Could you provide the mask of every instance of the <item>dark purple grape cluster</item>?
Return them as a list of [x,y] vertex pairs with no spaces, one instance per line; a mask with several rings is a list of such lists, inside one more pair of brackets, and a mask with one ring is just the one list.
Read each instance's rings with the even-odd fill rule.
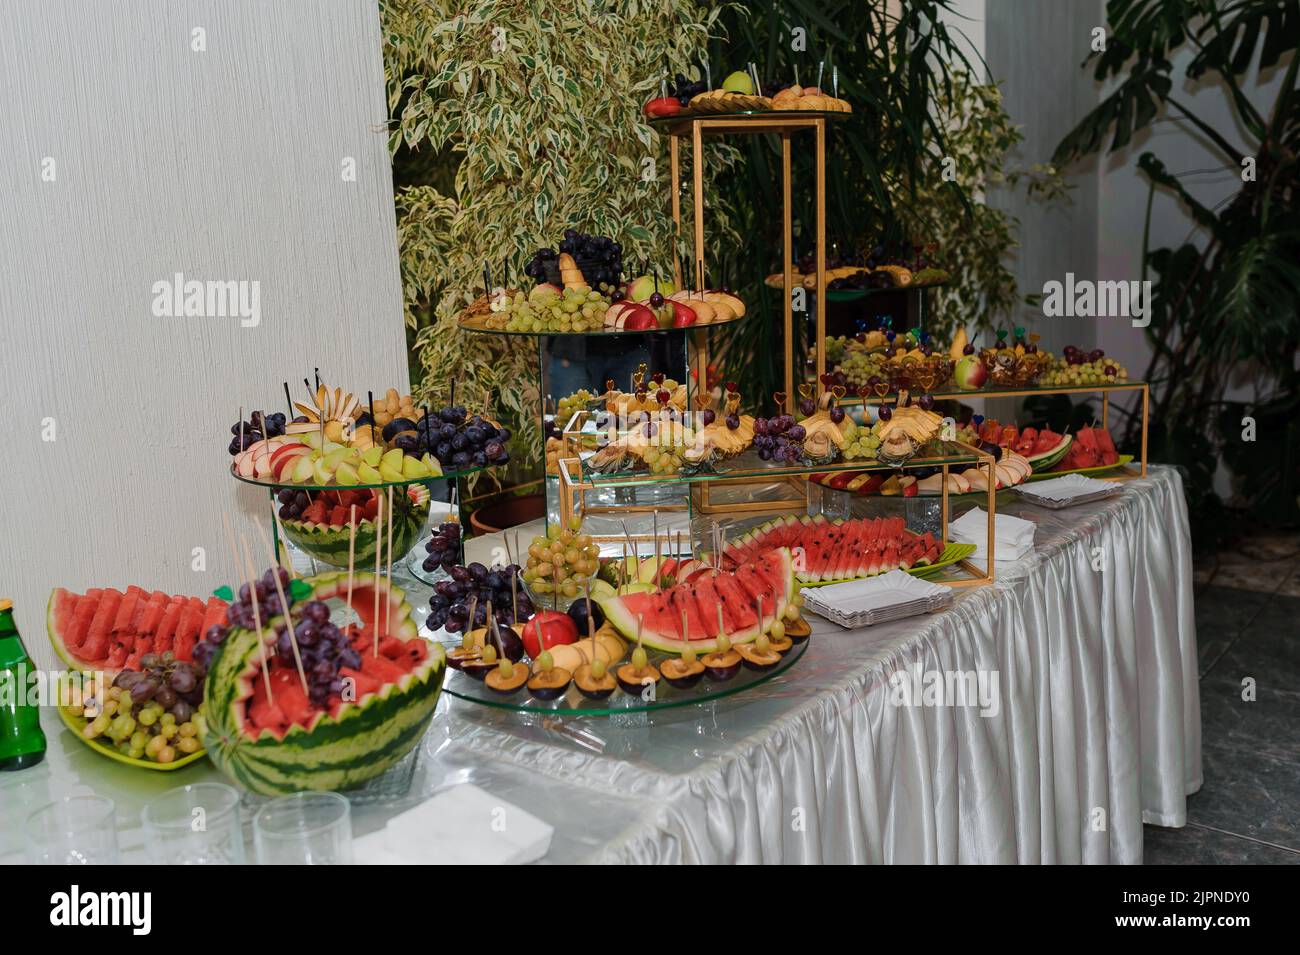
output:
[[516,622],[512,600],[511,578],[519,578],[519,565],[495,566],[489,569],[481,563],[474,562],[465,566],[457,565],[448,568],[450,579],[437,582],[430,600],[430,614],[426,624],[433,630],[444,628],[451,632],[464,632],[469,622],[469,604],[476,596],[474,618],[470,629],[486,626],[488,602],[492,604],[494,617],[499,625],[506,626],[529,619],[535,610],[521,577],[514,590],[519,616]]
[[[677,99],[681,106],[686,106],[694,96],[707,91],[707,83],[703,80],[693,81],[688,79],[685,75],[678,73],[674,78],[674,82],[669,88],[668,95]],[[766,85],[763,90],[767,92]]]
[[[206,670],[217,649],[226,638],[231,627],[251,630],[257,628],[252,603],[252,592],[247,582],[239,587],[236,599],[227,606],[225,625],[213,624],[194,647],[193,659]],[[290,586],[290,575],[284,567],[267,570],[256,583],[258,602],[258,615],[263,622],[283,613],[273,575],[278,571],[285,598],[292,607],[294,600]]]
[[121,670],[112,684],[131,693],[133,715],[138,715],[140,708],[152,700],[159,704],[164,711],[172,713],[178,724],[189,721],[203,700],[203,683],[206,671],[205,665],[176,660],[170,651],[163,654],[144,654],[140,660],[140,670]]
[[423,563],[423,569],[431,574],[441,567],[444,571],[448,572],[463,559],[462,536],[462,528],[460,523],[455,521],[441,523],[425,546],[428,554]]
[[[303,604],[299,618],[294,625],[293,635],[297,642],[302,665],[307,679],[309,700],[317,706],[324,706],[330,697],[340,695],[345,687],[339,672],[342,667],[358,670],[362,662],[360,653],[352,644],[347,633],[330,620],[330,607],[322,601],[312,600]],[[282,622],[276,629],[275,653],[282,665],[296,668],[292,642],[286,625]]]
[[228,447],[229,454],[233,456],[250,447],[253,443],[267,438],[279,436],[285,433],[287,419],[284,413],[277,412],[268,415],[261,411],[253,411],[247,422],[238,422],[231,426],[232,439]]
[[1067,364],[1074,365],[1079,365],[1091,362],[1097,362],[1105,357],[1105,352],[1101,349],[1094,349],[1090,352],[1086,352],[1074,345],[1066,345],[1063,350],[1063,356]]
[[620,286],[623,266],[621,244],[606,236],[594,236],[571,229],[566,229],[558,251],[550,248],[540,248],[525,266],[524,273],[540,284],[551,280],[550,274],[558,269],[558,258],[561,253],[572,255],[590,287],[603,292],[612,292]]
[[281,520],[296,520],[301,518],[303,513],[310,505],[318,493],[298,488],[284,488],[277,494],[277,500],[281,506],[278,513]]
[[505,464],[509,459],[507,444],[512,434],[509,430],[496,425],[477,414],[469,416],[464,406],[446,407],[423,418],[415,425],[415,434],[399,434],[394,441],[407,454],[421,455],[427,451],[433,455],[444,469],[462,470],[466,468]]
[[796,463],[802,458],[802,442],[806,436],[806,429],[797,423],[794,417],[788,414],[780,414],[770,418],[757,418],[754,424],[754,445],[760,459],[786,463]]

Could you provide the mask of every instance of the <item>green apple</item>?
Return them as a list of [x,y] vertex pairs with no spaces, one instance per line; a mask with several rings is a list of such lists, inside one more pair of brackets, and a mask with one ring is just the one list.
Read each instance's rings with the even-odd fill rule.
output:
[[752,80],[748,73],[744,71],[735,71],[726,77],[723,83],[722,89],[734,92],[749,95],[753,95],[755,91]]
[[334,471],[343,463],[353,457],[354,449],[344,446],[338,446],[326,452],[323,459],[324,464],[327,470]]
[[385,456],[385,460],[380,463],[379,472],[385,482],[400,482],[406,480],[405,476],[400,465],[396,466],[391,465]]
[[372,468],[377,468],[384,454],[384,448],[379,445],[373,445],[363,452],[361,456],[362,462]]
[[404,452],[400,449],[395,448],[386,452],[381,459],[381,470],[383,465],[387,465],[391,471],[401,472],[403,465]]
[[319,431],[313,430],[299,435],[303,443],[309,446],[310,448],[319,450],[324,440],[323,437]]
[[629,594],[654,592],[656,588],[650,584],[637,582],[631,582],[618,589],[617,594]]
[[314,460],[313,465],[315,483],[322,485],[326,485],[331,483],[333,475],[333,469],[327,467],[324,458]]
[[402,463],[402,472],[404,477],[408,479],[413,479],[427,476],[427,472],[425,467],[419,459],[413,456],[404,456]]
[[[647,302],[656,289],[656,277],[651,275],[643,275],[633,280],[629,285],[627,295],[628,300],[634,302]],[[664,277],[659,277],[657,281],[657,289],[665,298],[676,291],[672,282]]]
[[376,485],[384,483],[383,477],[375,467],[367,463],[363,462],[357,469],[357,473],[361,483],[369,485]]

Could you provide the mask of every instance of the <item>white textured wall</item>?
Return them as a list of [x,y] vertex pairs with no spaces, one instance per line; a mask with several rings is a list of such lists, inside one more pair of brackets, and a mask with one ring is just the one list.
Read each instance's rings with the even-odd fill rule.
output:
[[[228,573],[220,514],[265,513],[259,491],[241,488],[226,474],[228,429],[239,407],[283,406],[282,379],[299,382],[317,364],[327,379],[362,389],[407,384],[378,17],[374,0],[210,0],[83,0],[6,0],[0,42],[0,371],[5,399],[5,465],[0,475],[0,592],[13,596],[30,650],[45,651],[43,612],[51,586],[138,585],[205,595]],[[151,284],[176,272],[198,279],[256,279],[261,285],[261,324],[247,329],[235,318],[155,318]],[[208,572],[190,570],[194,547],[207,548]],[[42,421],[55,418],[57,441],[42,441]],[[190,48],[195,27],[206,31],[206,53]],[[356,161],[356,182],[342,180],[345,156]],[[55,160],[56,181],[41,180],[45,157]]]

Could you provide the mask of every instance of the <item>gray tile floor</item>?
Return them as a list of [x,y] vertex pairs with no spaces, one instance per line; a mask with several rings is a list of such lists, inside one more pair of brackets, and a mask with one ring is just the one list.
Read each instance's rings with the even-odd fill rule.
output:
[[[1200,661],[1204,786],[1188,800],[1188,824],[1183,830],[1146,826],[1144,852],[1145,864],[1300,864],[1300,600],[1292,567],[1257,567],[1255,575],[1214,575],[1195,597]],[[1248,681],[1253,681],[1254,701],[1245,701]]]

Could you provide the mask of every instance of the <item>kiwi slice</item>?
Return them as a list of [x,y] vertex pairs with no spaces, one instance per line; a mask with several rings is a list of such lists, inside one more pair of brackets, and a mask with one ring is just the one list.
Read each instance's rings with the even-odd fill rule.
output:
[[548,701],[556,699],[563,695],[574,675],[568,670],[561,667],[552,667],[551,669],[533,674],[527,681],[528,690],[535,698]]
[[700,681],[705,671],[705,666],[697,659],[687,662],[679,658],[672,658],[661,664],[660,668],[663,678],[673,686],[679,688],[690,688]]
[[601,700],[608,698],[618,686],[616,679],[610,672],[606,671],[599,677],[593,676],[591,664],[581,664],[574,673],[574,683],[582,695],[590,699]]

